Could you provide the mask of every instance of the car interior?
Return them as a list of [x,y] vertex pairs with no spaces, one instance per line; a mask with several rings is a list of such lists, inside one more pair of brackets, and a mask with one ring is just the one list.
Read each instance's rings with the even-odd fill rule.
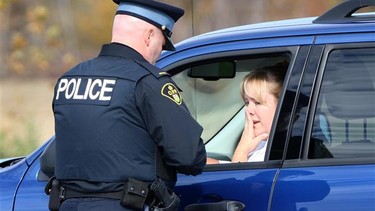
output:
[[[269,55],[269,54],[250,56],[239,58],[224,58],[219,61],[203,61],[199,64],[189,68],[185,71],[181,72],[173,77],[177,84],[182,90],[182,96],[189,109],[194,117],[204,128],[202,136],[205,143],[208,156],[223,161],[230,161],[241,136],[245,120],[244,113],[244,102],[240,95],[240,85],[243,79],[251,70],[285,60],[290,61],[290,54],[282,51],[282,53]],[[221,69],[217,67],[225,67]]]
[[[357,50],[350,50],[336,50],[331,53],[323,78],[323,82],[319,98],[321,107],[317,111],[315,128],[321,127],[324,134],[329,141],[328,148],[335,158],[364,157],[373,157],[375,153],[375,86],[374,60],[370,58],[375,56],[373,49]],[[313,132],[313,137],[319,135]]]

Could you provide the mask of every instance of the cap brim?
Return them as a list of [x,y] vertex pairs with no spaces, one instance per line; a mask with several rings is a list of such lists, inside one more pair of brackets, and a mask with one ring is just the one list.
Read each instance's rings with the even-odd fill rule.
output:
[[165,39],[165,45],[163,46],[163,50],[171,51],[175,51],[175,48],[171,38],[168,36],[167,36],[165,32],[163,32]]

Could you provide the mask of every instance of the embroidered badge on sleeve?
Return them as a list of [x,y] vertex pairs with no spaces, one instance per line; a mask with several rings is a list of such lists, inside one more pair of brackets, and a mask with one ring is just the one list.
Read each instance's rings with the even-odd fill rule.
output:
[[182,103],[182,97],[178,90],[175,86],[175,85],[171,83],[167,83],[162,87],[161,92],[161,94],[166,97],[170,99],[176,103],[176,104],[181,105]]

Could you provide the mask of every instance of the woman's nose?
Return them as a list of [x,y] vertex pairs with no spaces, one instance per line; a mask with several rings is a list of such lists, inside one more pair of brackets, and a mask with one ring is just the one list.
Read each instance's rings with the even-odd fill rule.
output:
[[247,110],[248,110],[250,114],[254,114],[255,106],[255,104],[253,102],[249,102],[247,106]]

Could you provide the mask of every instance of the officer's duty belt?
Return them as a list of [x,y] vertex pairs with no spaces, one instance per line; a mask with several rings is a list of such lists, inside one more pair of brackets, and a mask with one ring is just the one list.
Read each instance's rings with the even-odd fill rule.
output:
[[100,193],[101,192],[95,193],[88,193],[76,191],[68,188],[62,187],[60,189],[60,199],[63,200],[69,199],[72,198],[107,198],[116,199],[120,200],[122,196],[123,191],[110,192],[106,192]]

